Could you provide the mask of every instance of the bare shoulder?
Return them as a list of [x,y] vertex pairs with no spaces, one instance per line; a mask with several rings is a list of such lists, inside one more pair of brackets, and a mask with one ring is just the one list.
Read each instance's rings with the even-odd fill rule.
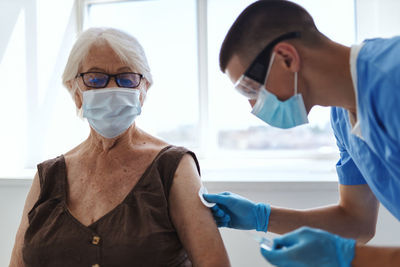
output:
[[171,145],[170,144],[163,140],[148,133],[140,129],[141,139],[142,139],[142,143],[148,145],[149,148],[157,149],[161,149],[169,145]]
[[230,266],[229,260],[221,237],[211,213],[209,209],[203,205],[198,196],[198,192],[202,184],[200,178],[195,161],[191,155],[187,153],[182,158],[175,173],[170,193],[169,200],[170,205],[169,209],[173,223],[177,230],[179,236],[192,261],[194,266]]
[[[196,180],[200,180],[200,176],[197,167],[196,163],[192,155],[188,153],[186,153],[182,158],[179,164],[175,174],[175,179],[179,179],[187,177],[191,177],[191,178]],[[197,184],[199,183],[194,183]]]
[[63,154],[65,158],[66,157],[70,158],[78,155],[79,155],[79,154],[82,149],[84,142],[81,143],[72,149]]
[[134,152],[140,154],[144,156],[149,156],[149,157],[154,159],[155,156],[159,154],[162,150],[170,145],[169,143],[142,130],[140,130],[141,133],[140,140],[136,146],[135,147]]

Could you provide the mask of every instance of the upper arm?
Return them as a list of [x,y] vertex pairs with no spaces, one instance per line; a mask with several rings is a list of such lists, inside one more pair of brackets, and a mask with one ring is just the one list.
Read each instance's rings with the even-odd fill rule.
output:
[[331,110],[331,124],[336,140],[337,145],[340,153],[340,158],[336,165],[336,169],[338,176],[340,184],[345,185],[357,185],[366,183],[360,171],[354,162],[351,156],[348,152],[344,144],[344,140],[341,140],[346,138],[346,134],[343,129],[347,127],[344,122],[342,115],[342,110],[333,107]]
[[193,158],[187,153],[182,159],[176,171],[169,198],[170,206],[170,212],[172,219],[182,243],[189,255],[192,261],[194,266],[229,266],[229,260],[221,237],[215,222],[209,209],[202,204],[198,196],[198,192],[201,186],[201,181]]
[[341,110],[332,107],[331,117],[331,121],[340,154],[340,158],[336,164],[336,168],[340,185],[339,189],[340,193],[340,200],[338,206],[345,216],[351,220],[348,222],[353,224],[346,227],[352,228],[355,237],[358,237],[359,241],[365,241],[371,238],[375,232],[377,217],[378,215],[379,203],[374,194],[369,187],[359,169],[356,165],[346,148],[342,139],[346,139],[346,134],[343,129],[347,125],[343,125],[344,121],[341,117]]
[[22,255],[22,251],[24,240],[24,236],[29,224],[28,218],[28,214],[35,204],[39,197],[40,191],[40,184],[37,172],[34,178],[29,192],[26,199],[19,228],[16,235],[15,242],[11,257],[10,266],[13,267],[19,266],[24,266]]
[[[359,232],[360,230],[359,236],[363,236],[364,239],[368,239],[372,238],[375,232],[379,208],[379,202],[367,184],[363,184],[359,185],[340,185],[339,189],[340,191],[340,198],[339,205],[343,210],[347,214],[352,218],[352,222],[356,224]],[[369,240],[358,240],[361,241],[367,241]]]

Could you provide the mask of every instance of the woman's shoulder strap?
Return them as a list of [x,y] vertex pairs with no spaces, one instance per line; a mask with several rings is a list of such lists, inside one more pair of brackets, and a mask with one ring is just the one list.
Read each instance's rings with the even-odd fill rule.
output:
[[160,154],[158,159],[157,166],[159,173],[160,173],[164,188],[167,194],[168,195],[177,169],[184,155],[188,154],[192,157],[195,162],[199,174],[200,176],[200,167],[195,153],[184,147],[176,146],[167,146]]

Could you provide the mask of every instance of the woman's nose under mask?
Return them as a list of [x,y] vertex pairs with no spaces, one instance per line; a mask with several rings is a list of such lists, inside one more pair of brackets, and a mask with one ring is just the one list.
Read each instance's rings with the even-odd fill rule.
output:
[[83,117],[87,118],[88,122],[95,131],[106,138],[113,138],[118,136],[128,129],[133,123],[136,117],[141,114],[140,90],[128,88],[123,88],[115,87],[117,88],[97,89],[84,91],[82,92],[83,98]]

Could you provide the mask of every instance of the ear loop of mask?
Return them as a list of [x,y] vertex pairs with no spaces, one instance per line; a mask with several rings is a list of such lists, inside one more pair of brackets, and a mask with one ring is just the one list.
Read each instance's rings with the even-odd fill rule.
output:
[[272,65],[275,57],[275,52],[272,52],[272,53],[268,67],[266,75],[264,82],[263,86],[264,84],[265,86],[268,78],[269,78],[269,74],[271,70]]
[[[275,52],[273,52],[271,56],[271,57],[268,68],[266,76],[264,83],[265,85],[267,81],[267,80],[269,76],[269,74],[271,70],[271,66],[272,66],[275,55]],[[294,79],[294,95],[297,95],[298,89],[298,72],[295,72],[294,75],[295,76]]]
[[79,86],[77,79],[75,79],[76,88],[75,89],[75,93],[77,89],[79,90],[82,95],[83,93],[83,91]]
[[[76,109],[76,113],[82,120],[83,118],[83,107],[82,109],[83,103],[83,92],[79,86],[78,81],[77,83],[77,79],[75,79],[75,85],[74,96],[77,90],[81,93],[82,98],[81,103],[82,101],[82,105],[81,108],[77,109],[79,108]],[[75,102],[75,99],[74,100]]]

